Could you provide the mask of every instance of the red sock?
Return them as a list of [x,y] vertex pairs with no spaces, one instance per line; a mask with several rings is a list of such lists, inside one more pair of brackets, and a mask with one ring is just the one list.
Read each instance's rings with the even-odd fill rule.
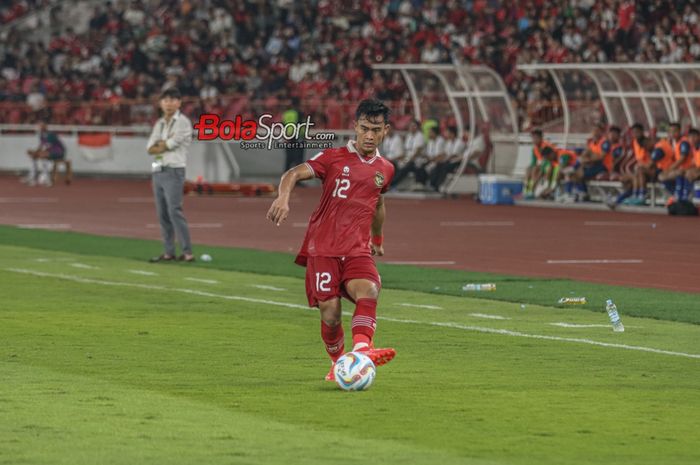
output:
[[352,333],[353,345],[360,343],[365,343],[370,345],[376,329],[376,309],[377,303],[376,299],[366,298],[362,298],[356,300],[356,308],[352,320]]
[[326,351],[333,362],[334,362],[344,353],[344,333],[342,323],[332,327],[321,321],[321,337],[324,342]]

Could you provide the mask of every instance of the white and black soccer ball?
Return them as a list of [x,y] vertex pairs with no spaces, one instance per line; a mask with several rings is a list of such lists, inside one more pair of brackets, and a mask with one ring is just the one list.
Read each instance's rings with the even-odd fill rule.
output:
[[370,358],[360,352],[348,352],[340,357],[336,362],[334,368],[335,381],[341,389],[348,391],[360,391],[369,389],[373,383],[376,372],[376,367]]

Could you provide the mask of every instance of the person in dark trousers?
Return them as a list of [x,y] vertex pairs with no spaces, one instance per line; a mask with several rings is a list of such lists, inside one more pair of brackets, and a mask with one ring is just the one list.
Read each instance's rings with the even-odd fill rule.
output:
[[[289,147],[285,148],[286,159],[285,160],[285,171],[304,162],[304,147]],[[301,116],[299,110],[298,111],[300,103],[298,97],[293,97],[291,101],[291,106],[283,113],[282,120],[283,124],[287,125],[289,123],[299,123]],[[288,140],[289,143],[296,145],[304,141],[299,137],[294,140]],[[290,127],[288,131],[293,131]]]
[[39,185],[46,186],[51,186],[52,182],[49,173],[49,161],[61,160],[65,158],[65,147],[56,133],[49,131],[46,122],[41,122],[39,126],[39,135],[40,143],[38,148],[33,150],[28,150],[27,153],[32,163],[27,177],[20,180],[31,186]]
[[163,115],[156,123],[147,144],[147,153],[155,158],[152,164],[152,182],[156,206],[164,247],[164,253],[149,260],[153,262],[171,261],[176,259],[175,236],[179,241],[182,253],[177,259],[188,262],[194,261],[188,225],[183,212],[183,194],[187,151],[192,139],[192,122],[179,111],[181,104],[181,94],[176,88],[168,88],[161,94],[159,102]]

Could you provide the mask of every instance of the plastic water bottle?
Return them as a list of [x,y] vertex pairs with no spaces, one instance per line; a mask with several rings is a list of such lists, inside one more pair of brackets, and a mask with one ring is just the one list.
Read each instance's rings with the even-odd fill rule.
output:
[[479,284],[469,283],[462,287],[462,291],[496,291],[496,284],[492,283]]
[[622,323],[616,306],[610,298],[606,302],[606,310],[613,326],[613,330],[616,332],[624,332],[624,327]]

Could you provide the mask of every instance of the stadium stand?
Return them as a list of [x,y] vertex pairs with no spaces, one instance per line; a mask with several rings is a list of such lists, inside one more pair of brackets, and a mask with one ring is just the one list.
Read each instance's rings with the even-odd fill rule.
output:
[[293,95],[302,98],[303,110],[328,128],[346,128],[348,108],[343,103],[373,95],[391,102],[403,130],[410,120],[409,98],[400,82],[387,81],[371,70],[371,63],[439,62],[487,63],[503,76],[517,108],[520,127],[524,130],[558,116],[554,89],[546,74],[516,71],[516,64],[534,62],[691,62],[700,59],[700,27],[697,3],[690,1],[559,1],[549,0],[488,2],[432,1],[247,1],[181,1],[157,0],[105,2],[86,10],[85,27],[79,29],[74,21],[62,21],[73,2],[63,2],[48,42],[30,40],[37,30],[12,28],[12,22],[31,7],[41,7],[47,0],[4,2],[2,21],[7,24],[0,50],[0,123],[32,122],[46,116],[56,123],[91,124],[138,124],[152,121],[154,108],[148,98],[165,85],[178,85],[187,97],[186,109],[190,115],[215,110],[230,113],[280,112]]

